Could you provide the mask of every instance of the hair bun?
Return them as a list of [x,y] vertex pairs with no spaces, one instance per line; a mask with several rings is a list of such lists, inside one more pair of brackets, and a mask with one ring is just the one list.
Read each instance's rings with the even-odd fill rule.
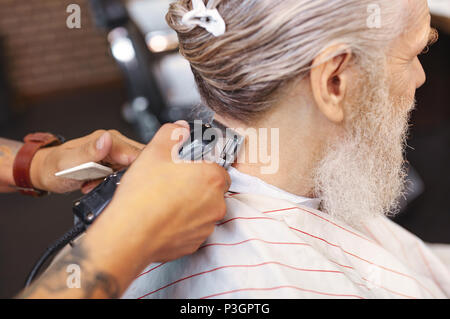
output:
[[187,33],[193,30],[195,28],[192,26],[187,26],[182,22],[183,16],[191,10],[190,0],[180,0],[170,4],[168,13],[166,15],[166,21],[170,27],[178,33]]

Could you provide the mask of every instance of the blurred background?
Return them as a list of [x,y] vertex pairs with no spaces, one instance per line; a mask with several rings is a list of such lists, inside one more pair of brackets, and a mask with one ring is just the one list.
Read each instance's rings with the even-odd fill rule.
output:
[[[177,37],[167,26],[164,19],[170,0],[0,0],[0,136],[20,140],[29,132],[46,131],[60,134],[70,139],[86,135],[97,129],[116,129],[131,138],[147,143],[162,123],[179,119],[210,118],[211,114],[202,110],[199,98],[188,63],[177,54]],[[427,73],[428,81],[417,93],[418,108],[415,112],[407,156],[411,166],[410,173],[411,187],[402,212],[394,220],[426,241],[433,243],[450,243],[450,210],[448,202],[450,194],[450,0],[429,0],[433,14],[433,26],[439,30],[441,40],[433,46],[428,54],[420,57]],[[74,193],[36,199],[14,194],[0,194],[0,298],[11,298],[22,289],[26,276],[45,248],[73,225],[72,202],[82,194]],[[75,18],[79,8],[80,19]]]

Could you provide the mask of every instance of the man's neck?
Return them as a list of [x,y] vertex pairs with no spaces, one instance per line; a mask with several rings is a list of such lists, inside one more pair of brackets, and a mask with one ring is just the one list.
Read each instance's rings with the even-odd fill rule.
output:
[[[329,138],[330,130],[329,124],[325,123],[313,108],[306,105],[292,104],[275,107],[265,115],[263,120],[246,125],[234,120],[215,115],[216,120],[233,129],[242,129],[245,133],[252,132],[257,134],[258,144],[256,148],[253,140],[246,135],[246,140],[237,162],[233,167],[246,174],[257,177],[269,184],[288,192],[299,196],[314,197],[314,171],[323,155],[325,140]],[[257,159],[256,163],[251,157],[251,152]],[[264,152],[271,157],[264,158]]]

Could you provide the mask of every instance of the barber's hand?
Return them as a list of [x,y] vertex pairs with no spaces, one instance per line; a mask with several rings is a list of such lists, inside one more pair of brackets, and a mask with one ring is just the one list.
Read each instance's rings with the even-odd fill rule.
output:
[[[96,243],[97,247],[109,247],[100,253],[102,262],[110,263],[106,260],[121,258],[128,261],[126,269],[120,269],[120,273],[140,271],[151,262],[159,262],[171,260],[195,252],[213,231],[216,223],[224,218],[226,211],[224,196],[230,186],[230,178],[225,169],[214,163],[175,163],[172,159],[173,149],[178,150],[184,140],[189,134],[189,130],[181,125],[188,124],[165,124],[124,175],[111,203],[105,211],[88,231],[85,239]],[[173,140],[172,137],[175,130],[182,131],[185,138]],[[109,269],[115,265],[109,264]]]
[[63,193],[81,189],[85,193],[93,189],[100,181],[83,185],[83,182],[65,178],[55,177],[56,172],[80,165],[87,162],[101,162],[106,163],[114,169],[118,169],[129,166],[136,158],[144,147],[144,145],[131,140],[114,130],[99,130],[87,136],[69,141],[61,145],[57,146],[40,149],[35,155],[33,159],[30,172],[32,184],[35,188],[56,193]]

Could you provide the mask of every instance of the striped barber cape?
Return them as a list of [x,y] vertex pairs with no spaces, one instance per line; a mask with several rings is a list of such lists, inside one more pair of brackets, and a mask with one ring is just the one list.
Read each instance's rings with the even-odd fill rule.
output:
[[[365,222],[364,226],[357,230],[314,208],[318,204],[313,200],[294,196],[236,171],[231,171],[233,186],[229,189],[236,192],[226,194],[227,216],[217,226],[214,232],[196,253],[171,262],[151,264],[140,274],[124,294],[122,298],[259,298],[263,299],[284,298],[448,298],[450,294],[450,274],[448,266],[421,240],[385,217],[378,217]],[[450,251],[446,246],[439,246],[440,251],[446,254]]]

